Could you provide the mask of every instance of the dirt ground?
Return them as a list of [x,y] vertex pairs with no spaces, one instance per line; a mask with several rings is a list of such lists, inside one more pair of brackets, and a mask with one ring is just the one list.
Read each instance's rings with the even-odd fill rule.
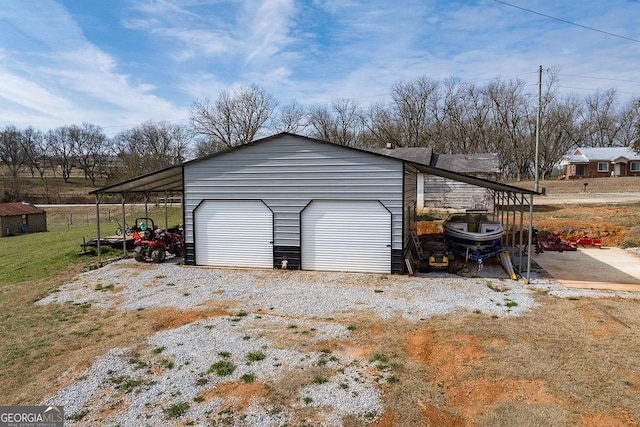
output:
[[[353,325],[353,333],[348,339],[315,343],[316,348],[328,348],[336,355],[353,354],[367,359],[377,353],[389,355],[397,381],[382,385],[384,412],[373,425],[410,427],[419,426],[640,426],[640,372],[637,365],[637,356],[640,352],[640,312],[637,299],[591,298],[558,298],[541,291],[535,296],[539,306],[521,317],[495,318],[482,313],[463,312],[414,321],[401,318],[382,319],[372,313],[361,313],[356,317],[331,320]],[[47,369],[24,371],[28,381],[18,388],[3,390],[4,398],[12,403],[35,404],[54,386],[61,387],[109,348],[126,345],[134,347],[142,345],[144,338],[157,331],[181,326],[196,320],[230,315],[238,307],[211,307],[201,310],[179,310],[164,309],[123,312],[112,310],[86,309],[86,318],[76,311],[59,331],[58,341],[73,340],[73,345],[61,347],[49,357]],[[238,381],[223,383],[202,396],[206,399],[223,396],[236,398],[233,412],[244,406],[254,397],[265,397],[275,403],[289,401],[288,392],[309,379],[293,377],[281,384],[255,382],[250,386]],[[283,348],[305,347],[310,344],[301,336],[294,340],[283,336]],[[342,424],[353,427],[363,425],[362,421],[345,419]],[[495,288],[497,300],[504,290]],[[105,414],[117,408],[104,407]],[[91,329],[91,334],[76,334]]]

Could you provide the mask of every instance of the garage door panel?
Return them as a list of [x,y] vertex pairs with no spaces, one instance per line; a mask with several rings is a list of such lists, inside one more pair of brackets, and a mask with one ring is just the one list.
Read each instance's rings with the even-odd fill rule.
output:
[[389,273],[391,266],[391,214],[383,205],[376,201],[314,201],[302,212],[302,268],[308,270],[371,272]]
[[273,268],[273,215],[270,209],[260,201],[228,201],[210,200],[204,202],[197,208],[194,216],[195,222],[196,264],[214,266],[256,267]]

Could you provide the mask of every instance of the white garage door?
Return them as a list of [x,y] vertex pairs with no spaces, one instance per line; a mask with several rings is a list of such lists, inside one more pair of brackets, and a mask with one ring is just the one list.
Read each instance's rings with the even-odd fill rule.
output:
[[301,241],[302,269],[314,270],[391,273],[391,214],[379,201],[313,201],[303,210],[301,220]]
[[252,200],[226,201],[212,200],[203,202],[196,210],[194,216],[196,265],[214,266],[255,267],[273,268],[273,213],[263,202]]

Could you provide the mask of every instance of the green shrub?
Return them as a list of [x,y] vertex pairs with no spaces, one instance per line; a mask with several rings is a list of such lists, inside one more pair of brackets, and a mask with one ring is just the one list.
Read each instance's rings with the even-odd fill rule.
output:
[[214,373],[218,376],[226,376],[230,375],[235,371],[236,367],[232,362],[225,360],[221,360],[212,364],[209,368],[207,374]]
[[255,378],[255,374],[253,373],[244,373],[240,378],[243,382],[248,384],[254,382]]
[[249,352],[246,356],[247,360],[250,362],[260,361],[265,359],[266,357],[265,353],[264,353],[260,351],[252,351],[254,352]]
[[177,418],[185,414],[190,408],[189,403],[185,402],[180,402],[171,405],[164,409],[164,411],[168,418]]

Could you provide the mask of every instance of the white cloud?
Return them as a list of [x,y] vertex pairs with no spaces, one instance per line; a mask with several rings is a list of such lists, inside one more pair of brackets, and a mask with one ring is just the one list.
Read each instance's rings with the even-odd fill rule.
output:
[[0,70],[0,110],[4,111],[3,120],[19,126],[32,126],[46,128],[87,121],[103,126],[117,126],[122,123],[131,124],[150,119],[167,120],[186,115],[185,108],[176,108],[168,101],[152,94],[155,85],[146,83],[134,84],[130,77],[118,71],[118,64],[115,58],[89,42],[71,16],[55,2],[44,2],[38,8],[25,6],[16,16],[2,16],[25,35],[29,51],[23,52],[15,45],[8,54],[3,47],[4,55],[3,66]]
[[247,47],[246,62],[250,62],[256,60],[260,62],[267,60],[275,55],[292,42],[289,36],[292,16],[296,13],[296,8],[292,0],[263,0],[261,4],[257,7],[247,5],[245,7],[246,16],[248,17],[243,24],[247,31],[248,36],[245,42]]

